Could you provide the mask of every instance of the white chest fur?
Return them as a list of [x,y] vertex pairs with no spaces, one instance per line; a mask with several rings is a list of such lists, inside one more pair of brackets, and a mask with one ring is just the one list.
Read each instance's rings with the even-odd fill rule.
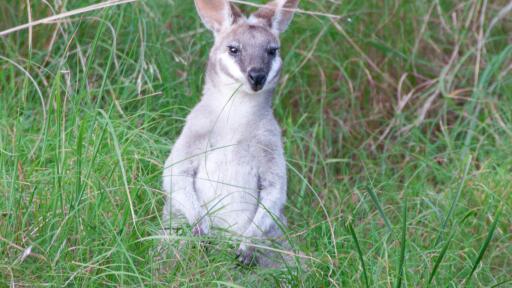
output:
[[228,100],[219,110],[219,114],[215,116],[213,126],[208,136],[206,151],[200,162],[195,180],[195,187],[199,200],[203,206],[207,208],[209,217],[214,227],[223,228],[238,234],[242,234],[252,221],[258,207],[259,196],[258,183],[258,167],[254,150],[257,149],[255,142],[251,137],[255,125],[257,121],[253,115],[257,115],[258,99],[247,98],[255,95],[236,95]]
[[207,207],[209,217],[212,222],[213,226],[227,229],[240,234],[244,232],[242,228],[246,228],[253,218],[257,208],[259,195],[258,186],[258,177],[257,168],[254,162],[248,154],[247,148],[248,144],[240,144],[232,146],[213,148],[214,150],[206,154],[202,159],[195,180],[195,184],[198,197],[201,204]]

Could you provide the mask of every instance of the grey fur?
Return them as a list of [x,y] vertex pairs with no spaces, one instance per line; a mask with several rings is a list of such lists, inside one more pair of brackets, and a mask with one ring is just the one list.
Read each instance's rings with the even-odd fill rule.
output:
[[[282,249],[287,247],[280,226],[286,226],[286,219],[283,213],[286,197],[286,169],[280,128],[273,115],[271,105],[273,92],[277,84],[281,67],[279,53],[273,54],[271,50],[279,47],[278,33],[285,29],[265,24],[273,21],[248,20],[232,11],[226,0],[196,0],[196,5],[203,21],[215,34],[215,43],[210,54],[202,99],[188,116],[183,131],[175,143],[164,167],[163,188],[168,195],[163,212],[164,226],[171,228],[187,223],[193,227],[193,234],[200,235],[223,232],[243,239],[236,253],[242,263],[248,264],[254,259],[262,266],[276,266],[276,262],[270,259],[272,253],[265,252],[257,253],[251,244],[256,242],[266,245],[273,241],[280,243]],[[265,74],[266,80],[262,87],[255,87],[248,78],[252,68]],[[298,1],[283,0],[272,2],[273,8],[292,4]],[[272,17],[291,17],[291,13],[276,10]],[[240,53],[232,53],[232,46]]]

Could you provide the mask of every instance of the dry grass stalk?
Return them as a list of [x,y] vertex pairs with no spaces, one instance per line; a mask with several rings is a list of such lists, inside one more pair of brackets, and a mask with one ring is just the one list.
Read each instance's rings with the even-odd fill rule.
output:
[[22,30],[27,29],[32,29],[32,27],[42,24],[50,24],[57,20],[58,20],[85,13],[106,8],[114,6],[119,5],[125,4],[137,1],[138,0],[111,0],[108,1],[73,10],[41,19],[36,21],[31,21],[29,16],[29,23],[24,24],[0,32],[0,36],[5,36],[12,33]]

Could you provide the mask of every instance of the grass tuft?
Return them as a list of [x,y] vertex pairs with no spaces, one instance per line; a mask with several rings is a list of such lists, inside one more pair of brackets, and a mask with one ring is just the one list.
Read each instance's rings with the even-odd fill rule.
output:
[[[238,244],[229,239],[210,237],[202,244],[187,231],[174,240],[183,242],[183,254],[156,255],[164,196],[161,185],[162,166],[192,107],[200,100],[209,50],[214,40],[196,14],[193,1],[148,0],[121,0],[28,1],[0,0],[0,232],[0,287],[70,286],[233,287],[463,287],[509,287],[512,273],[512,178],[512,72],[512,4],[507,0],[420,1],[388,0],[300,1],[300,8],[287,32],[282,35],[283,72],[273,103],[275,115],[282,126],[288,169],[287,236],[304,267],[281,269],[240,268],[234,256]],[[247,13],[264,4],[264,0],[234,1]]]

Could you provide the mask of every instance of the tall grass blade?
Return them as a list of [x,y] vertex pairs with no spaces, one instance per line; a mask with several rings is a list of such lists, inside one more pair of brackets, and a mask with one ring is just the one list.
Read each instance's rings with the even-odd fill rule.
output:
[[437,238],[435,242],[434,247],[436,247],[440,242],[442,238],[443,233],[451,217],[460,198],[468,173],[472,161],[472,157],[470,156],[467,161],[461,181],[456,194],[451,204],[449,211],[442,224]]
[[489,246],[492,239],[501,215],[501,207],[498,207],[495,215],[496,215],[494,220],[491,226],[486,239],[482,245],[478,254],[473,263],[473,265],[472,269],[470,273],[466,279],[466,286],[469,281],[470,281],[472,276],[476,270],[482,259],[484,255],[484,254]]
[[347,225],[348,228],[353,240],[356,247],[357,251],[359,257],[363,272],[363,276],[365,283],[365,287],[370,287],[367,275],[366,268],[364,260],[364,258],[357,236],[353,227],[351,223],[349,222]]
[[75,150],[76,156],[76,175],[75,173],[76,189],[74,203],[70,204],[75,205],[70,208],[78,207],[81,199],[81,193],[83,188],[82,177],[82,164],[83,156],[82,152],[83,152],[84,137],[86,130],[86,124],[89,123],[85,120],[82,120],[77,137]]
[[137,221],[135,213],[134,206],[131,196],[129,187],[127,174],[124,165],[121,153],[120,145],[116,135],[115,130],[111,122],[109,117],[103,110],[99,110],[103,116],[108,126],[107,126],[110,132],[113,142],[115,150],[115,153],[117,157],[120,170],[122,174],[122,178],[129,206],[131,216],[134,227],[136,231],[138,231],[137,226]]
[[367,186],[368,193],[369,193],[372,200],[377,208],[379,213],[383,220],[386,226],[390,233],[393,231],[392,227],[389,220],[385,214],[383,209],[377,196],[372,186],[370,185]]
[[402,225],[401,244],[399,263],[398,269],[398,278],[395,287],[398,288],[402,286],[402,283],[404,271],[405,256],[406,248],[407,223],[407,201],[405,198],[404,202],[402,216],[403,221]]
[[449,238],[444,245],[435,263],[428,280],[428,283],[429,287],[436,274],[441,263],[445,256],[451,242],[455,234],[456,233],[452,232]]
[[[437,258],[435,263],[428,280],[428,286],[430,286],[436,274],[441,263],[445,256],[450,244],[452,240],[455,235],[455,229],[453,229],[448,240],[445,243],[442,249]],[[470,217],[476,214],[474,211],[469,211],[462,219],[459,223],[459,225],[461,225]]]
[[493,288],[501,287],[506,284],[511,284],[512,282],[512,280],[505,280],[507,281],[503,281],[492,286],[490,287]]

